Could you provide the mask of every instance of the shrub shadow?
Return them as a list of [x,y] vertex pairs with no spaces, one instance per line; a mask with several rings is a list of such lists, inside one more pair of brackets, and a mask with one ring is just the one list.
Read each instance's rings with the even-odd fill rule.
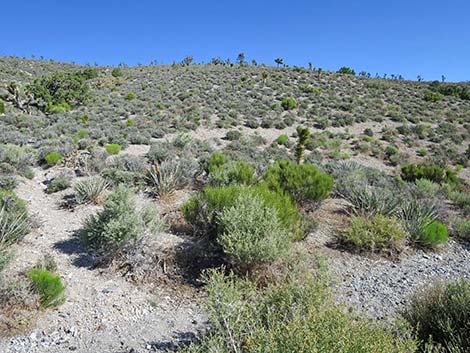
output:
[[76,231],[71,238],[57,242],[52,246],[63,253],[76,256],[72,263],[74,266],[84,268],[93,268],[95,263],[94,258],[81,243],[79,235],[79,231]]
[[152,351],[163,352],[176,352],[188,346],[192,343],[198,342],[198,334],[194,332],[177,332],[174,336],[172,340],[161,341],[153,342],[147,342],[151,347]]

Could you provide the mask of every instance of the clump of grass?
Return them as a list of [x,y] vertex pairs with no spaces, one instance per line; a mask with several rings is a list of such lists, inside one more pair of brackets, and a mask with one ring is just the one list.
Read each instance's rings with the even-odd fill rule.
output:
[[43,308],[47,308],[56,306],[62,303],[65,299],[64,293],[65,287],[62,282],[60,276],[56,275],[45,269],[39,269],[35,268],[28,271],[27,275],[36,291],[39,293],[41,305]]
[[57,165],[63,158],[63,156],[61,153],[54,151],[49,153],[45,156],[45,158],[46,164],[50,167]]
[[[455,282],[436,282],[431,286],[423,288],[415,292],[411,299],[409,306],[403,311],[403,316],[414,328],[418,337],[424,346],[430,342],[438,352],[459,353],[469,352],[470,348],[470,280],[466,279],[461,279]],[[428,351],[423,346],[423,351]]]
[[121,147],[119,144],[113,143],[111,144],[106,144],[105,147],[106,152],[110,155],[117,155],[121,151]]
[[65,175],[61,175],[51,180],[46,190],[46,193],[50,194],[58,192],[66,189],[70,187],[71,185],[71,178]]
[[351,245],[360,250],[364,250],[380,252],[387,250],[396,251],[400,250],[404,244],[404,242],[406,235],[398,221],[396,219],[387,217],[382,215],[376,215],[369,218],[354,216],[349,220],[349,225],[340,235],[342,240],[347,244]]

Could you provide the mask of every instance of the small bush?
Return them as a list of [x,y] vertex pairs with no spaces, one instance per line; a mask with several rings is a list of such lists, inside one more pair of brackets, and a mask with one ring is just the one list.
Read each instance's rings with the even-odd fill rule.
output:
[[117,155],[121,150],[121,146],[118,144],[114,144],[115,143],[111,144],[106,144],[105,147],[106,152],[110,155]]
[[315,166],[308,164],[297,164],[287,161],[281,161],[269,167],[264,178],[268,186],[272,189],[277,191],[281,190],[289,194],[298,201],[305,201],[318,202],[323,200],[329,196],[333,188],[333,181],[332,177],[319,171]]
[[248,164],[244,161],[239,161],[237,162],[230,162],[227,164],[225,164],[218,168],[212,168],[213,170],[210,174],[210,184],[216,186],[222,186],[232,184],[248,185],[252,185],[256,183],[256,180],[253,167]]
[[5,112],[5,107],[4,102],[0,100],[0,114],[4,114]]
[[50,194],[58,192],[66,189],[70,187],[71,185],[71,178],[65,175],[61,175],[53,179],[49,184],[46,190],[46,193]]
[[448,238],[448,231],[445,225],[435,219],[434,221],[422,227],[421,231],[419,235],[418,241],[424,245],[433,247],[443,243],[447,242]]
[[60,162],[63,158],[63,155],[60,153],[55,151],[47,154],[45,157],[46,164],[50,167],[54,166]]
[[464,239],[470,240],[470,220],[464,218],[460,218],[455,221],[454,226],[454,230],[456,235]]
[[442,350],[435,350],[440,352],[459,353],[469,352],[470,348],[470,280],[466,279],[462,279],[456,282],[447,283],[443,282],[436,282],[430,287],[423,288],[415,292],[411,299],[410,304],[403,314],[405,318],[414,328],[423,345],[430,341],[436,346],[440,346]]
[[356,75],[355,70],[351,69],[353,68],[348,67],[342,67],[336,72],[342,74],[353,75],[354,77],[355,73]]
[[281,136],[280,134],[276,140],[276,143],[279,145],[287,145],[289,139],[287,135],[283,134]]
[[420,165],[413,165],[403,166],[401,170],[401,175],[402,179],[406,181],[413,182],[419,179],[427,179],[436,183],[451,182],[455,182],[456,180],[455,173],[440,166],[432,164],[422,164]]
[[285,97],[287,98],[283,98],[281,102],[281,107],[285,110],[291,110],[296,108],[297,106],[297,102],[294,98],[290,97]]
[[64,301],[64,295],[65,287],[62,282],[60,276],[54,274],[44,269],[38,269],[34,268],[36,269],[32,269],[28,272],[28,276],[31,281],[33,286],[40,296],[41,306],[45,308],[56,306],[60,304]]
[[98,176],[94,176],[77,182],[74,187],[75,199],[78,204],[83,204],[91,202],[94,203],[98,203],[103,192],[108,186],[106,180]]
[[442,101],[442,96],[440,93],[429,90],[426,90],[424,93],[424,100],[428,102],[437,102]]
[[207,173],[209,173],[213,172],[218,169],[225,164],[228,163],[228,157],[222,153],[217,151],[213,153],[212,154],[208,161],[205,169]]
[[226,133],[225,139],[231,141],[238,141],[242,137],[242,133],[240,131],[236,130],[231,130]]
[[248,194],[254,196],[258,196],[264,203],[264,204],[273,208],[277,211],[279,219],[285,230],[298,235],[299,229],[299,213],[297,207],[288,195],[271,191],[264,185],[246,187],[238,185],[231,185],[223,187],[207,187],[201,192],[195,195],[184,204],[183,203],[182,211],[186,221],[192,225],[197,234],[208,235],[214,237],[221,234],[221,228],[218,222],[218,217],[225,209],[233,206],[235,202],[241,194]]
[[276,210],[265,204],[259,197],[248,194],[240,194],[232,206],[224,209],[218,217],[218,222],[223,232],[218,238],[218,242],[224,252],[233,264],[245,269],[256,264],[273,261],[283,256],[289,251],[292,236],[288,235],[278,219]]
[[86,220],[84,229],[82,235],[82,240],[88,247],[111,255],[128,244],[135,244],[140,238],[143,232],[142,222],[135,210],[135,206],[133,196],[133,190],[119,185],[115,192],[110,195],[104,204],[104,209],[96,215],[92,215]]
[[402,246],[405,238],[405,234],[400,225],[396,219],[387,217],[382,215],[376,215],[369,218],[353,216],[349,222],[349,226],[341,233],[341,237],[344,242],[351,245],[360,250],[378,251],[391,250],[399,250]]
[[111,73],[112,76],[116,78],[118,77],[122,77],[123,73],[122,75],[122,69],[120,68],[114,68]]
[[124,97],[125,100],[132,100],[136,98],[137,97],[135,93],[133,92],[128,92]]

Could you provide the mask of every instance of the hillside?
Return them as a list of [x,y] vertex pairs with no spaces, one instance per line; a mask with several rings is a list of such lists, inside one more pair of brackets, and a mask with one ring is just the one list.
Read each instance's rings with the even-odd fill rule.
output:
[[[460,278],[470,296],[470,84],[389,80],[299,68],[215,64],[165,65],[113,68],[1,57],[0,66],[0,352],[144,352],[167,351],[208,352],[215,346],[218,352],[259,352],[261,346],[273,352],[299,351],[386,352],[424,352],[429,333],[398,326],[396,317],[412,304],[413,293],[440,280],[454,282]],[[48,297],[33,276],[37,272],[55,285]],[[312,346],[301,346],[288,332],[295,332]],[[464,353],[469,346],[468,337],[456,343]],[[433,335],[435,352],[446,352],[439,341]],[[356,351],[365,336],[371,341]],[[331,344],[336,340],[344,345],[340,348]]]

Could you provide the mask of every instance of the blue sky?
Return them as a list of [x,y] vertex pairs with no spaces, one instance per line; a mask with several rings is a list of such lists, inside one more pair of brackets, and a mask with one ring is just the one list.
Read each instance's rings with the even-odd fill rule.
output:
[[273,58],[280,57],[289,65],[307,66],[310,61],[317,67],[336,71],[340,66],[350,66],[358,72],[364,70],[373,74],[401,74],[410,80],[421,74],[426,80],[439,79],[443,73],[449,81],[470,81],[470,0],[433,0],[345,1],[341,0],[313,1],[302,0],[278,1],[225,1],[221,0],[177,1],[140,0],[128,1],[18,0],[2,2],[2,33],[0,55],[35,56],[80,63],[115,65],[122,61],[132,65],[139,63],[146,64],[153,60],[164,64],[179,61],[186,55],[191,54],[197,62],[208,62],[213,57],[229,58],[233,61],[240,52],[244,52],[247,59],[274,65]]

